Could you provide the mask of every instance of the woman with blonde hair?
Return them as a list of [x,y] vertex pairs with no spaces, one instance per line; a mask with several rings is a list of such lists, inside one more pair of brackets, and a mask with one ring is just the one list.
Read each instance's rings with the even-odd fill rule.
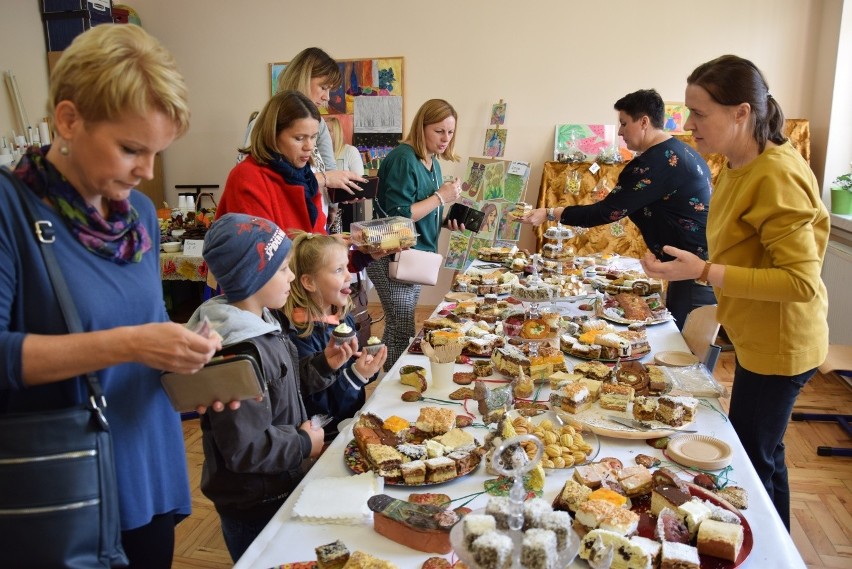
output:
[[[190,513],[191,505],[181,424],[160,384],[161,370],[189,373],[199,370],[221,346],[218,339],[204,337],[168,320],[163,299],[159,259],[159,227],[152,202],[135,188],[142,179],[152,179],[154,158],[187,130],[189,123],[186,86],[170,53],[139,26],[95,26],[75,39],[52,71],[48,107],[56,137],[51,146],[29,148],[11,175],[30,196],[39,216],[53,225],[55,254],[85,331],[69,335],[43,260],[18,193],[5,176],[0,176],[0,258],[0,408],[5,413],[56,409],[81,403],[86,393],[84,374],[96,373],[109,405],[104,410],[113,436],[123,546],[132,567],[169,568],[172,560],[175,524]],[[6,542],[9,536],[0,536],[5,563],[17,565],[16,559],[30,561],[29,555],[52,536],[34,535],[32,544]]]
[[345,142],[342,125],[337,117],[333,116],[327,116],[324,119],[328,127],[331,138],[335,161],[339,169],[352,172],[360,176],[364,176],[365,170],[362,156],[357,148]]
[[806,161],[784,135],[784,115],[760,70],[749,60],[727,54],[697,67],[687,78],[685,101],[690,113],[684,127],[692,132],[700,152],[725,154],[727,162],[719,176],[711,199],[707,230],[709,260],[668,245],[662,251],[675,259],[664,263],[648,253],[641,263],[650,276],[674,281],[697,279],[713,285],[718,301],[717,316],[736,350],[736,367],[729,411],[729,418],[784,524],[790,528],[790,497],[783,439],[793,406],[800,391],[826,357],[828,346],[827,291],[820,277],[830,229],[830,219],[820,195],[818,182]]
[[[325,350],[330,342],[336,342],[332,335],[335,327],[343,325],[355,331],[355,320],[350,313],[352,306],[351,297],[352,275],[348,269],[348,247],[334,236],[297,232],[293,236],[293,249],[290,267],[295,276],[288,298],[283,310],[289,322],[290,337],[302,358]],[[309,415],[321,414],[333,417],[332,426],[326,429],[326,440],[331,441],[339,432],[334,428],[340,421],[354,416],[365,402],[364,386],[375,378],[387,356],[387,351],[384,346],[370,353],[362,346],[360,352],[332,370],[336,380],[323,390],[311,390],[310,386],[302,385],[303,399]],[[354,342],[357,351],[357,341],[354,337],[350,342]]]
[[[311,99],[318,108],[327,107],[331,91],[342,85],[343,79],[338,63],[321,49],[316,47],[311,47],[303,50],[292,59],[278,78],[278,91],[294,90],[302,93]],[[332,142],[327,125],[321,120],[317,141],[317,150],[325,169],[324,174],[318,164],[313,165],[318,169],[317,180],[321,189],[334,188],[346,189],[351,192],[357,191],[358,187],[355,181],[364,181],[362,177],[351,172],[337,169]]]
[[[461,186],[457,178],[444,182],[438,158],[449,161],[458,161],[459,157],[454,153],[454,136],[457,126],[457,112],[446,100],[432,99],[425,102],[414,116],[407,136],[382,162],[379,171],[379,185],[373,216],[401,216],[414,220],[418,236],[416,249],[437,252],[439,230],[444,214],[444,205],[454,202],[460,196]],[[367,267],[368,274],[375,285],[387,318],[384,333],[384,342],[388,348],[387,370],[402,355],[414,334],[414,311],[422,286],[389,279],[388,271],[389,257],[383,257]],[[459,226],[453,225],[451,230],[458,230]]]

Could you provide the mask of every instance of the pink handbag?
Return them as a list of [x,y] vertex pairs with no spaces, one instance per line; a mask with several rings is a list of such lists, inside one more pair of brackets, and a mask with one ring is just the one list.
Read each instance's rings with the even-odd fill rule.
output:
[[408,249],[394,255],[388,265],[389,269],[389,277],[394,280],[410,284],[416,284],[432,286],[436,284],[443,261],[443,256],[437,253],[415,249]]

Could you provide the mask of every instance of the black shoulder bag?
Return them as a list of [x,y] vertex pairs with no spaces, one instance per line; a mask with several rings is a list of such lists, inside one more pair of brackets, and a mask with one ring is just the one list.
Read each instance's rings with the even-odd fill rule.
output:
[[[125,566],[129,563],[122,547],[117,488],[111,433],[103,411],[107,404],[97,377],[91,372],[86,374],[89,397],[84,405],[52,411],[0,414],[0,557],[0,565],[19,568],[47,567],[90,568]],[[50,221],[38,220],[31,192],[4,169],[0,169],[17,190],[40,248],[69,332],[83,332],[80,320],[51,246],[55,238]]]

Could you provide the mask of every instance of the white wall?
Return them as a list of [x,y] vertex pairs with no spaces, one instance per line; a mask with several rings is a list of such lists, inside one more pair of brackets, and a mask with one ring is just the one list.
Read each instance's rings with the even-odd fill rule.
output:
[[[461,175],[467,157],[480,155],[491,105],[502,97],[508,104],[506,158],[533,163],[528,201],[536,202],[543,161],[551,159],[554,124],[561,122],[615,123],[614,101],[634,89],[654,87],[668,100],[682,101],[686,75],[700,63],[727,52],[752,59],[766,74],[772,91],[788,117],[812,119],[814,167],[819,178],[823,174],[830,105],[843,0],[719,0],[704,3],[663,0],[592,2],[557,0],[522,2],[472,0],[436,5],[394,0],[363,0],[359,2],[329,2],[323,5],[275,0],[133,0],[144,26],[174,52],[190,86],[193,115],[191,131],[164,153],[166,196],[174,201],[174,184],[224,183],[251,111],[260,109],[269,96],[268,63],[287,60],[305,47],[316,45],[338,58],[404,56],[406,123],[424,100],[435,97],[448,99],[460,113],[457,148],[463,163],[441,166],[451,174]],[[43,112],[46,71],[37,2],[6,2],[0,27],[0,69],[14,68],[31,117]],[[433,303],[447,285],[448,273],[433,291],[425,291],[420,302]],[[0,132],[9,130],[7,101],[0,97]],[[525,228],[522,243],[532,244],[532,232]]]

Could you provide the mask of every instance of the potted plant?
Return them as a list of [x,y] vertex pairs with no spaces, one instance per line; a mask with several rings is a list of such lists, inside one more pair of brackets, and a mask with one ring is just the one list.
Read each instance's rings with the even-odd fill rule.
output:
[[852,172],[848,172],[839,176],[832,182],[831,189],[831,209],[832,213],[844,215],[852,215]]

